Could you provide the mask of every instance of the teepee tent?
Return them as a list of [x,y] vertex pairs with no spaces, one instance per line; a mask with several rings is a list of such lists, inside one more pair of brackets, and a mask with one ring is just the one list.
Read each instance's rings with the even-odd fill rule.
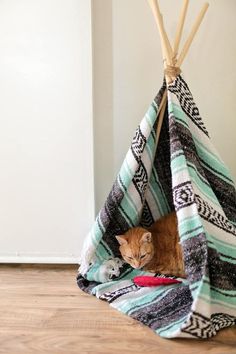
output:
[[[150,4],[157,23],[161,38],[165,71],[164,83],[137,129],[129,150],[104,206],[99,213],[91,231],[84,242],[77,282],[79,287],[86,292],[108,302],[111,306],[148,326],[163,337],[209,338],[222,328],[236,324],[236,193],[234,183],[227,168],[213,146],[188,86],[180,74],[180,68],[209,4],[204,5],[178,58],[178,49],[189,0],[184,1],[173,49],[171,46],[164,28],[162,16],[156,0],[149,0]],[[130,228],[139,225],[147,228],[159,218],[174,210],[176,211],[181,245],[183,250],[185,268],[187,276],[181,283],[156,287],[141,287],[132,282],[135,275],[157,275],[132,268],[127,264],[122,262],[116,235],[124,233]]]

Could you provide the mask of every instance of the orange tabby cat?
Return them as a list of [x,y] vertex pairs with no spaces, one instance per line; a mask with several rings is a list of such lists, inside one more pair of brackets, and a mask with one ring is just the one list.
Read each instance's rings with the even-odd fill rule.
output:
[[146,229],[140,227],[136,227],[129,230],[123,235],[116,236],[117,239],[120,245],[120,251],[124,260],[134,268],[138,269],[144,267],[144,270],[152,272],[185,277],[182,249],[179,243],[179,236],[177,226],[177,220],[176,213],[172,212],[156,221],[150,228]]

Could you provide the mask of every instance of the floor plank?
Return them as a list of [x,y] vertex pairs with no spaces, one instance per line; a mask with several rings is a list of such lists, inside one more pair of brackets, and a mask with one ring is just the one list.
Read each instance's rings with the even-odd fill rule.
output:
[[166,340],[159,337],[146,327],[113,309],[106,303],[84,293],[77,288],[76,281],[77,266],[49,265],[0,265],[0,353],[9,354],[72,354],[77,353],[82,354],[145,353],[173,354],[177,353],[186,354],[195,354],[211,352],[215,354],[236,354],[236,327],[221,331],[216,337],[208,341],[194,340]]

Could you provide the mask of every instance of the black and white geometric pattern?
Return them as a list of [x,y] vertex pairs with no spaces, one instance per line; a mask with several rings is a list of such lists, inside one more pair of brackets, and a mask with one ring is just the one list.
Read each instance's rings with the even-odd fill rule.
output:
[[132,141],[131,149],[134,156],[138,163],[139,162],[140,162],[141,157],[145,147],[146,142],[146,138],[145,137],[142,133],[140,127],[140,126],[136,129],[135,135]]
[[191,184],[191,182],[190,181],[181,184],[173,188],[173,197],[176,211],[177,211],[182,208],[186,207],[194,203],[194,196]]
[[150,227],[154,222],[155,221],[152,215],[151,211],[147,202],[145,200],[142,212],[142,216],[141,220],[140,225],[141,226],[145,228]]
[[180,75],[177,80],[175,80],[173,85],[169,85],[168,90],[176,95],[180,103],[181,107],[183,110],[188,116],[198,127],[200,129],[208,136],[209,136],[208,132],[205,126],[199,113],[199,111],[194,101],[191,93],[187,84]]
[[134,187],[135,185],[136,189],[140,196],[142,203],[144,199],[144,195],[148,184],[148,175],[146,169],[144,165],[141,160],[138,168],[136,173],[133,179]]
[[236,317],[228,315],[229,314],[217,313],[216,313],[211,316],[211,317],[213,325],[216,331],[219,331],[220,329],[235,325],[236,325]]
[[[236,309],[233,305],[236,287],[236,228],[233,222],[236,221],[236,197],[235,188],[229,173],[213,149],[206,130],[188,87],[184,80],[179,76],[168,88],[168,107],[165,111],[160,137],[156,152],[155,139],[156,127],[159,118],[156,114],[166,86],[164,84],[137,130],[127,157],[108,197],[96,220],[83,255],[83,270],[77,279],[79,287],[85,291],[111,303],[114,307],[147,325],[157,333],[164,337],[177,337],[210,338],[220,329],[235,324]],[[127,264],[122,269],[120,274],[104,285],[103,270],[99,263],[111,257],[120,257],[119,244],[114,236],[123,233],[132,227],[140,225],[144,227],[150,226],[159,215],[164,215],[174,208],[177,212],[178,225],[187,278],[182,283],[169,287],[161,287],[153,289],[141,289],[133,284],[133,277],[144,273],[133,269]],[[154,161],[151,167],[149,156],[154,156]],[[192,132],[190,120],[195,124]],[[182,110],[186,114],[180,114]]]
[[198,208],[198,212],[200,216],[209,222],[213,224],[219,228],[236,236],[236,228],[225,216],[221,214],[204,201],[200,196],[196,194],[195,196],[195,200]]
[[220,313],[211,315],[211,319],[206,317],[199,313],[195,312],[193,312],[188,322],[188,323],[184,329],[182,329],[182,332],[190,334],[195,337],[200,338],[206,339],[211,337],[216,334],[216,332],[223,328],[231,326],[236,324],[236,318],[227,314]]
[[139,290],[138,286],[134,284],[132,284],[122,288],[121,288],[112,292],[107,293],[103,293],[99,298],[102,300],[106,300],[107,302],[111,303],[120,297],[129,293],[135,291]]

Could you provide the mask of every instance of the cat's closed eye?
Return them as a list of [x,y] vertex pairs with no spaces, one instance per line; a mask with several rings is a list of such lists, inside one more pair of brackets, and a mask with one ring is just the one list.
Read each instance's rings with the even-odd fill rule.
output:
[[148,254],[146,253],[142,255],[141,254],[140,259],[142,259]]
[[129,259],[129,260],[133,260],[133,257],[132,257],[125,255],[123,256]]

